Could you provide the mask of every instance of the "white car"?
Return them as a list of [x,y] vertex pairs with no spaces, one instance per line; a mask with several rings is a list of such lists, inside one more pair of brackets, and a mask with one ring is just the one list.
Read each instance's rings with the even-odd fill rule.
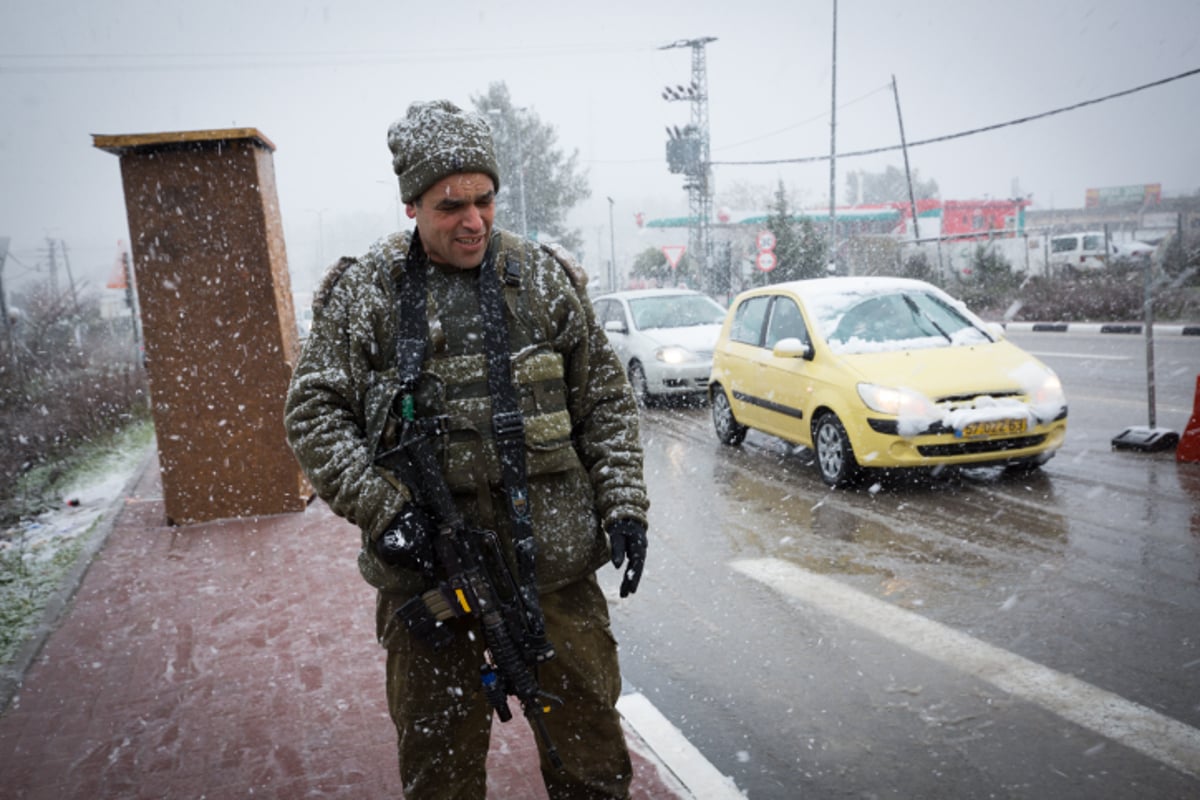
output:
[[1051,267],[1070,273],[1105,269],[1109,254],[1106,249],[1106,235],[1102,230],[1076,233],[1064,234],[1051,237],[1050,244],[1049,263]]
[[648,405],[661,398],[686,396],[703,397],[706,392],[712,364],[712,352],[725,317],[725,309],[705,294],[685,289],[647,289],[611,293],[594,299],[593,305],[610,343],[625,367],[639,404]]

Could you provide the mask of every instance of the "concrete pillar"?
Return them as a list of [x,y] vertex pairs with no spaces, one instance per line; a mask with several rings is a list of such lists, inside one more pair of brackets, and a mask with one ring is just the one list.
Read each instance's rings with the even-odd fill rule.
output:
[[255,128],[123,135],[93,135],[94,146],[119,156],[131,240],[166,512],[171,525],[302,510],[313,493],[287,445],[282,422],[284,397],[299,347],[272,161],[273,144]]

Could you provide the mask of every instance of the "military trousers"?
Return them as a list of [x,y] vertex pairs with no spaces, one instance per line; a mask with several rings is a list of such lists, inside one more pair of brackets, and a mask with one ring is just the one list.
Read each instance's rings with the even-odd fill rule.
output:
[[[609,800],[628,797],[632,766],[616,706],[621,685],[616,643],[611,631],[606,599],[593,574],[541,597],[547,636],[556,649],[555,657],[535,670],[540,688],[561,698],[564,703],[543,718],[564,767],[559,770],[549,763],[539,739],[540,768],[550,800]],[[484,661],[482,636],[470,618],[453,622],[458,629],[452,644],[438,651],[408,635],[391,637],[387,660],[387,698],[398,737],[399,768],[406,800],[483,800],[486,796],[486,764],[493,713],[481,689],[480,668]],[[514,715],[509,725],[529,724],[514,703]]]

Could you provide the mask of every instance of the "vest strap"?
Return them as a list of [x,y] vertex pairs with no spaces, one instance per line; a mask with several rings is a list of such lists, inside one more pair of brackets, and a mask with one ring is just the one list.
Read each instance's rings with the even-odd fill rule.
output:
[[[512,354],[501,279],[495,265],[497,236],[492,241],[479,271],[479,297],[484,347],[488,365],[488,386],[493,414],[492,425],[509,513],[513,526],[513,540],[520,586],[532,636],[540,643],[545,644],[544,622],[537,593],[535,572],[536,552],[528,494],[524,418],[520,409],[518,392],[512,378]],[[506,259],[503,280],[510,287],[519,286],[520,277],[519,264],[515,259]]]

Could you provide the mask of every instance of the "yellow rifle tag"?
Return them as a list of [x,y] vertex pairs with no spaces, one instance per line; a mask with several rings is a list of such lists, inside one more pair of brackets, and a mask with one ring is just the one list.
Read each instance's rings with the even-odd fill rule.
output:
[[471,609],[462,589],[456,589],[455,591],[459,601],[460,605],[466,613],[471,614]]

